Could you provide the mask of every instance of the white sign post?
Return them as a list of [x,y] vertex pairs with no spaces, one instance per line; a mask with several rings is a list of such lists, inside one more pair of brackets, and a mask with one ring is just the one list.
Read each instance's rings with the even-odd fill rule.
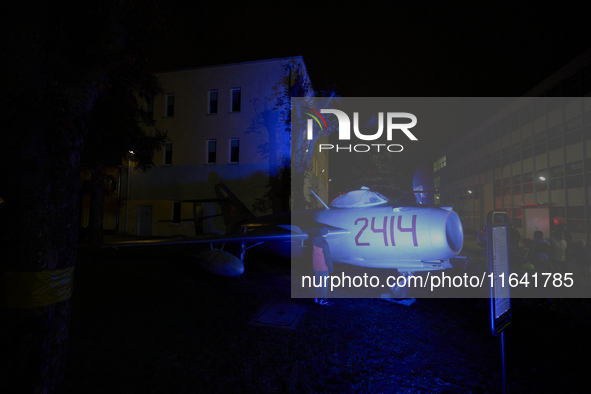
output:
[[509,220],[506,212],[497,212],[491,211],[487,216],[486,228],[487,232],[487,255],[489,274],[492,281],[490,291],[490,313],[491,331],[494,336],[501,336],[503,391],[506,392],[505,359],[504,329],[510,324],[512,316],[510,301],[509,276],[509,261],[508,232]]

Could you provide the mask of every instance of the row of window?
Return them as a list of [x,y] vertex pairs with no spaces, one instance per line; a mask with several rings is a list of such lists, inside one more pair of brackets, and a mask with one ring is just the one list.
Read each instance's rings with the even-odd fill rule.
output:
[[[232,88],[230,91],[230,112],[240,112],[241,108],[241,88]],[[218,113],[218,89],[208,91],[208,107],[207,114],[213,114]],[[175,110],[175,94],[166,94],[164,114],[165,117],[173,117]],[[154,110],[153,102],[148,102],[146,105],[146,111],[151,116],[153,116]]]
[[[548,174],[552,178],[557,178],[566,175],[574,175],[582,173],[586,166],[587,172],[591,172],[591,157],[584,160],[580,160],[562,165],[554,166],[549,169],[543,169],[536,171],[535,179],[540,179],[540,177],[548,178]],[[460,167],[443,176],[445,182],[447,183],[455,180],[459,180],[473,175],[477,175],[484,171],[485,171],[485,166],[482,162],[475,161],[469,165]],[[528,174],[525,174],[525,182],[528,182],[527,178]],[[528,173],[531,179],[532,174]]]
[[[534,145],[532,150],[530,137],[521,141],[521,148],[518,142],[512,146],[508,146],[491,154],[478,158],[464,167],[464,172],[470,172],[475,174],[483,171],[499,167],[504,164],[516,163],[523,160],[554,150],[563,148],[563,141],[562,137],[556,138],[548,141],[547,145],[545,141]],[[564,146],[583,142],[582,141],[580,130],[579,132],[568,134],[564,137]]]
[[[567,166],[567,173],[564,177],[563,166],[559,165],[548,170],[537,171],[534,179],[532,171],[525,174],[520,174],[495,180],[493,186],[493,192],[495,197],[514,195],[528,194],[536,192],[544,192],[550,190],[557,190],[579,188],[584,187],[585,183],[584,173],[571,173],[569,169],[576,166]],[[478,186],[458,188],[445,193],[446,194],[461,200],[466,199],[479,198],[478,190]],[[587,173],[587,184],[591,184],[591,174]]]
[[[553,206],[549,208],[549,213],[551,228],[551,233],[562,225],[566,225],[568,229],[571,233],[586,233],[585,224],[585,206]],[[515,226],[522,229],[523,210],[521,207],[517,208],[506,208],[504,209],[497,207],[496,210],[507,212],[512,217],[511,221],[517,225]],[[591,220],[587,220],[587,225],[588,229],[591,229]]]
[[[237,137],[229,140],[229,152],[228,163],[239,163],[240,151],[240,141]],[[207,147],[206,164],[216,164],[218,159],[217,154],[217,149],[218,141],[215,139],[207,140]],[[163,165],[171,165],[173,156],[172,141],[166,141],[164,148],[164,154]]]
[[[500,168],[503,164],[516,163],[531,157],[531,150],[529,155],[525,155],[522,151],[521,158],[519,152],[514,153],[515,157],[511,157],[511,160],[504,159],[502,164],[497,151],[495,155],[487,155],[486,157],[482,157],[466,165],[457,166],[449,171],[448,173],[443,175],[443,178],[446,183],[463,179],[475,175],[477,175],[487,170],[491,170],[496,168]],[[566,175],[572,175],[583,172],[583,159],[575,162],[566,164]],[[589,173],[591,170],[591,157],[586,159],[585,165]],[[562,169],[562,166],[552,167],[554,168],[558,168]],[[538,172],[543,172],[548,171],[545,169]],[[539,175],[545,176],[543,173]]]
[[[230,112],[240,112],[241,108],[241,88],[231,88],[230,91]],[[213,114],[218,113],[218,89],[208,90],[208,113]]]
[[441,169],[445,167],[446,167],[446,156],[443,156],[434,162],[434,172],[436,172]]
[[[167,94],[166,96],[165,103],[164,116],[167,117],[173,117],[174,115],[174,94]],[[150,117],[153,117],[154,113],[154,104],[151,100],[146,103],[146,111]]]
[[[564,146],[581,141],[581,127],[583,135],[588,135],[590,126],[591,117],[586,113],[584,117],[577,115],[567,119],[557,124],[551,125],[549,124],[547,129],[535,132],[533,136],[523,138],[517,137],[517,141],[515,141],[515,133],[519,134],[520,123],[518,117],[516,122],[507,118],[492,126],[487,130],[475,135],[472,139],[461,144],[448,153],[452,161],[458,160],[491,144],[498,143],[504,137],[510,134],[513,134],[513,144],[505,147],[503,156],[509,155],[507,150],[517,151],[520,147],[522,149],[548,141],[553,145],[558,142],[562,145],[562,138],[564,135]],[[542,108],[542,113],[538,116],[545,116],[545,109]],[[531,119],[525,122],[532,123]]]
[[[514,195],[529,194],[536,192],[542,192],[567,189],[579,188],[584,187],[584,178],[582,174],[578,175],[556,178],[558,179],[538,179],[534,182],[531,178],[531,173],[527,173],[528,178],[523,179],[524,183],[522,185],[521,179],[510,185],[510,178],[505,178],[503,182],[497,179],[494,183],[493,193],[494,197],[498,197]],[[468,199],[479,198],[479,191],[478,186],[455,189],[446,194],[461,200]],[[521,177],[520,174],[515,177]],[[588,182],[591,180],[588,178]]]
[[[228,163],[239,163],[239,154],[240,148],[239,139],[229,139],[229,152]],[[217,145],[218,141],[216,139],[207,140],[207,153],[206,164],[217,164]]]

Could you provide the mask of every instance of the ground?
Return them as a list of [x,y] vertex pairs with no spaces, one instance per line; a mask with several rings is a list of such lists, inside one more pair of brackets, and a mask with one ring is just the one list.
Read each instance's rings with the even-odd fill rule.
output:
[[[239,279],[217,277],[205,271],[191,258],[176,256],[97,257],[80,261],[76,267],[67,379],[64,391],[75,393],[135,392],[216,393],[488,393],[502,392],[501,341],[489,332],[488,299],[419,299],[410,306],[397,305],[378,299],[336,299],[332,307],[319,306],[307,299],[290,299],[290,261],[252,254],[246,262],[246,273]],[[506,332],[506,367],[509,392],[585,392],[587,362],[579,359],[587,357],[590,349],[591,303],[587,300],[522,300],[513,300],[514,320]],[[295,329],[250,324],[264,306],[274,302],[288,302],[306,307]]]

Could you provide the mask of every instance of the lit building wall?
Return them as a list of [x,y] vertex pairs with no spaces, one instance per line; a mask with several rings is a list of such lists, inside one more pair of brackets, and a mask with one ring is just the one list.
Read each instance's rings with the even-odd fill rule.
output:
[[[189,236],[194,234],[192,203],[178,203],[184,200],[215,198],[214,185],[222,181],[250,210],[268,189],[270,168],[283,169],[291,154],[290,136],[281,120],[280,110],[290,111],[286,108],[275,109],[277,96],[290,81],[290,70],[300,66],[309,80],[302,57],[294,57],[156,73],[164,92],[150,104],[142,103],[153,110],[153,116],[159,129],[168,131],[168,141],[165,147],[154,155],[155,167],[144,173],[133,170],[133,162],[122,164],[120,211],[120,234],[165,236],[180,234]],[[223,232],[224,226],[217,203],[197,204],[196,214],[203,219],[204,231]],[[321,184],[321,193],[328,198],[327,179],[316,177],[311,181]],[[270,146],[269,127],[276,133],[276,147],[272,152]],[[271,166],[269,157],[276,157],[276,166]],[[328,160],[326,156],[324,166],[328,172]],[[259,216],[271,212],[256,212]]]
[[434,173],[441,179],[440,193],[442,204],[453,206],[462,218],[465,229],[476,230],[485,224],[487,212],[493,209],[506,212],[524,236],[532,239],[534,225],[544,230],[544,236],[548,238],[559,225],[566,224],[574,239],[588,240],[591,230],[591,106],[591,50],[588,50],[526,94],[524,97],[556,97],[541,106],[542,100],[534,101],[519,108],[507,108],[478,128],[467,134],[445,151],[446,165]]

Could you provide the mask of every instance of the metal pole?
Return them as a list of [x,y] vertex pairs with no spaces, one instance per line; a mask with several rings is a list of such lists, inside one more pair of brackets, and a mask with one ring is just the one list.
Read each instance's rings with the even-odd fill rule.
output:
[[131,174],[130,169],[130,158],[128,158],[128,164],[127,185],[127,191],[126,206],[125,227],[125,233],[127,236],[128,232],[128,219],[129,205],[130,185],[130,178]]
[[122,170],[121,166],[118,166],[118,172],[117,193],[117,200],[116,221],[116,235],[121,235],[120,232],[120,217],[121,211],[120,213],[121,195],[121,182]]
[[504,332],[505,331],[501,332],[501,340],[502,360],[502,375],[503,389],[503,393],[506,394],[507,390],[506,379],[506,374],[505,369],[506,371],[505,362],[505,345],[504,336]]

